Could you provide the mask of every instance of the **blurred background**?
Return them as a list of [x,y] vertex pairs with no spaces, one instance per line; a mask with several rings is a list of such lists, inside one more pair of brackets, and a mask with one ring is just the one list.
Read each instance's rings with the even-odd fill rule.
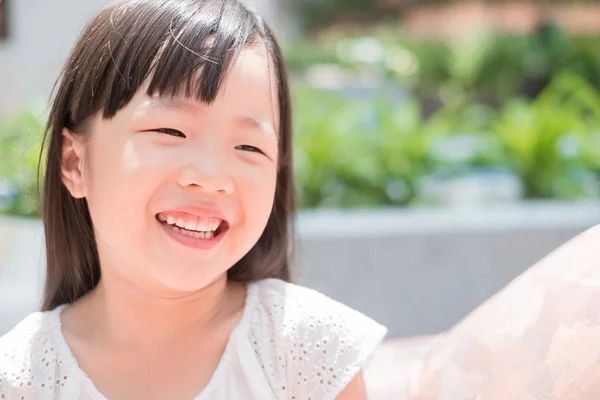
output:
[[[295,165],[301,210],[298,220],[297,280],[364,312],[390,327],[389,339],[433,334],[446,330],[539,259],[571,237],[600,221],[600,5],[596,1],[324,0],[249,0],[271,23],[279,35],[289,64],[295,111]],[[66,56],[84,24],[107,0],[0,0],[0,335],[38,306],[44,268],[42,234],[36,195],[36,171],[48,96]]]

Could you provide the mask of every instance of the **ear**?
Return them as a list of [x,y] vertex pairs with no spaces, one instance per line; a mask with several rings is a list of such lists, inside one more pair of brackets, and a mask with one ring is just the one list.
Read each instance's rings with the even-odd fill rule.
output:
[[84,154],[82,141],[75,136],[75,135],[65,128],[62,133],[62,152],[61,173],[62,181],[74,198],[81,198],[85,197],[84,173]]

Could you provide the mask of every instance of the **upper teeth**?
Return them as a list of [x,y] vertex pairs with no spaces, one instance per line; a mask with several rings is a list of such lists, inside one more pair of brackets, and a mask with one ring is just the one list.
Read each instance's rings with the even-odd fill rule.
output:
[[221,221],[213,218],[207,219],[202,220],[197,218],[185,220],[180,218],[176,218],[172,216],[165,216],[159,213],[159,219],[166,222],[170,225],[175,225],[183,229],[201,232],[215,231],[221,223]]

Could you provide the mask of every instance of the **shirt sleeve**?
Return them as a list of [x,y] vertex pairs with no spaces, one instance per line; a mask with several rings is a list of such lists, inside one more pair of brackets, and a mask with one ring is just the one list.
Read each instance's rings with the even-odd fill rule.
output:
[[40,382],[36,380],[36,373],[40,364],[38,355],[31,351],[39,345],[44,348],[47,338],[44,333],[38,334],[39,330],[43,328],[42,323],[43,319],[41,313],[33,313],[28,316],[7,333],[0,338],[0,399],[26,399],[33,398],[43,400],[48,398],[37,392],[41,383],[47,384],[45,381]]
[[[333,400],[367,363],[370,357],[387,333],[386,328],[364,315],[315,291],[286,283],[284,288],[271,288],[271,301],[269,314],[279,317],[271,319],[276,355],[271,361],[276,371],[270,375],[279,379],[273,386],[280,399],[293,400],[307,399],[318,400]],[[284,283],[271,282],[276,286]]]
[[80,399],[78,386],[75,379],[70,378],[68,371],[64,369],[66,365],[60,357],[59,350],[54,338],[54,334],[60,327],[56,311],[36,312],[29,315],[6,334],[0,338],[0,399],[13,400],[26,400],[33,399],[37,400]]

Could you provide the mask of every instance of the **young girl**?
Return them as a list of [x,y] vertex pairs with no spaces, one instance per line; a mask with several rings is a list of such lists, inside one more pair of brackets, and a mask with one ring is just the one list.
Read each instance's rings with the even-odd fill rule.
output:
[[288,83],[280,49],[264,21],[235,0],[123,0],[102,11],[86,28],[70,56],[57,85],[48,123],[43,212],[46,240],[47,272],[42,312],[31,314],[0,340],[0,399],[169,399],[270,400],[367,399],[361,368],[386,332],[384,326],[316,292],[289,283],[294,201],[291,148],[292,132]]

